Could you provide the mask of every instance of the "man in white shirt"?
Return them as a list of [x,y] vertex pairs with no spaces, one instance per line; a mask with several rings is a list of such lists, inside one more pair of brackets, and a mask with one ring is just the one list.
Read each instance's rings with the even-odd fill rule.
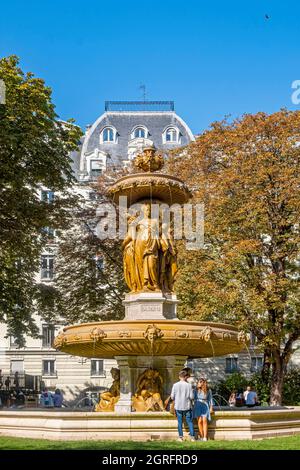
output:
[[244,395],[244,397],[245,403],[247,407],[254,407],[258,402],[257,392],[251,390],[251,386],[249,385],[243,395]]
[[175,401],[174,405],[177,418],[178,422],[178,432],[179,436],[178,440],[183,442],[183,418],[185,417],[189,428],[190,438],[193,442],[195,440],[194,433],[193,419],[192,410],[192,402],[194,395],[192,385],[187,382],[188,375],[185,371],[181,371],[179,375],[179,381],[174,384],[172,388],[171,395],[171,399]]

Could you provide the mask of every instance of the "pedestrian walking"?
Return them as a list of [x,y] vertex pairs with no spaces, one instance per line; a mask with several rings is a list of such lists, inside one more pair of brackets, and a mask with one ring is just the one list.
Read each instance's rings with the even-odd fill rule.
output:
[[192,402],[194,394],[193,389],[191,384],[187,382],[188,374],[184,371],[179,372],[179,381],[174,384],[172,388],[171,395],[171,399],[174,400],[174,406],[178,423],[178,441],[183,441],[183,421],[185,417],[187,424],[189,428],[190,440],[195,441],[192,411]]

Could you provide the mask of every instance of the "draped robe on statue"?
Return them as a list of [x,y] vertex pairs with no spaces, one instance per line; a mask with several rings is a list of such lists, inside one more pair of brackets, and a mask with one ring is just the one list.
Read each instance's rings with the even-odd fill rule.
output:
[[159,246],[160,248],[159,236],[158,221],[155,219],[151,219],[145,213],[145,217],[141,220],[137,226],[137,231],[136,235],[135,248],[136,275],[137,287],[138,290],[148,289],[151,290],[159,290]]

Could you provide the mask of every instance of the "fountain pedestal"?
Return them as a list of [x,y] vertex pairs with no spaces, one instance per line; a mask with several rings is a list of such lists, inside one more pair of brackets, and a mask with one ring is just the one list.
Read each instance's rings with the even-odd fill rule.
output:
[[141,292],[139,293],[132,293],[126,294],[123,303],[125,307],[125,320],[166,320],[177,319],[176,310],[178,301],[175,294],[164,294],[161,292]]
[[147,368],[158,369],[163,380],[163,397],[165,398],[170,395],[173,384],[178,381],[178,375],[184,366],[188,356],[176,356],[115,356],[120,372],[120,382],[121,386],[120,391],[120,398],[118,402],[115,406],[115,411],[118,413],[128,413],[132,411],[132,398],[136,390],[136,385],[138,378]]

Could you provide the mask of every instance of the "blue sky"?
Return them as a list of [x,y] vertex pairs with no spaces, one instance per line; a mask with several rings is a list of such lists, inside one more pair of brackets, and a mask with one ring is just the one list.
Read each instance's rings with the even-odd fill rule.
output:
[[[273,112],[281,108],[300,109],[300,105],[293,105],[291,99],[291,83],[300,78],[300,2],[295,0],[216,0],[212,1],[128,0],[90,0],[86,2],[75,0],[46,0],[42,2],[34,0],[11,0],[1,4],[0,17],[0,56],[15,54],[20,56],[23,69],[43,78],[53,88],[53,97],[58,113],[63,120],[72,117],[83,127],[92,122],[102,113],[105,100],[137,100],[142,98],[140,83],[146,84],[147,100],[175,100],[175,110],[190,126],[194,133],[202,132],[212,121],[221,119],[226,115],[236,116],[248,112],[266,111]],[[270,20],[265,20],[265,14],[270,16]]]

